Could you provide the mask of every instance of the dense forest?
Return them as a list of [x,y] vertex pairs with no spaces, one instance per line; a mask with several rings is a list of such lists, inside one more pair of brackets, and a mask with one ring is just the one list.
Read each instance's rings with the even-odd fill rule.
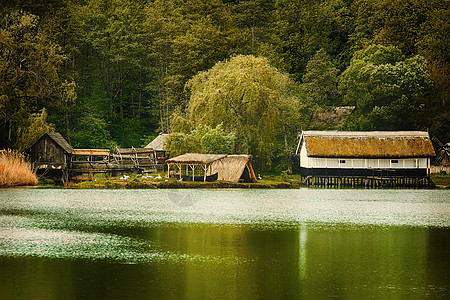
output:
[[[189,151],[241,153],[253,154],[257,170],[277,172],[290,168],[298,134],[303,129],[380,130],[427,130],[443,142],[450,142],[449,129],[449,4],[447,0],[105,0],[2,0],[0,6],[0,148],[27,149],[43,132],[57,130],[75,147],[90,148],[139,147],[145,145],[160,132],[172,133],[167,143],[173,154]],[[352,108],[351,113],[341,122],[321,123],[315,120],[344,106]]]

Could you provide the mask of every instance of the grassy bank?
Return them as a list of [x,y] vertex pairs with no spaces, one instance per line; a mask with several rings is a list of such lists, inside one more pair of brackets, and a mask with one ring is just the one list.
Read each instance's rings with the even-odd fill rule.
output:
[[432,181],[434,182],[437,187],[444,188],[450,188],[450,175],[446,174],[432,174],[431,177]]
[[72,188],[84,188],[127,189],[133,189],[172,188],[286,188],[297,187],[287,181],[280,181],[272,179],[265,180],[261,180],[257,183],[237,183],[220,181],[210,182],[179,181],[174,178],[166,179],[162,173],[162,178],[160,179],[142,177],[141,175],[132,175],[126,180],[122,180],[118,177],[112,177],[108,178],[104,177],[95,177],[91,179],[83,178],[68,183],[65,187]]
[[38,181],[35,175],[32,171],[30,165],[27,163],[23,154],[13,150],[0,150],[0,187],[26,186],[29,185],[37,185]]
[[[153,174],[153,178],[159,175],[163,176],[160,179],[144,177],[141,175],[131,174],[128,179],[122,180],[118,177],[105,177],[99,176],[91,179],[85,178],[80,178],[76,181],[69,182],[66,187],[71,188],[87,188],[92,189],[96,188],[103,189],[141,189],[164,188],[297,188],[301,186],[301,180],[300,175],[291,175],[283,174],[279,175],[267,174],[257,183],[237,183],[217,181],[213,182],[202,182],[180,181],[174,178],[166,179],[165,174]],[[432,179],[439,188],[450,188],[450,175],[445,175],[433,174]]]

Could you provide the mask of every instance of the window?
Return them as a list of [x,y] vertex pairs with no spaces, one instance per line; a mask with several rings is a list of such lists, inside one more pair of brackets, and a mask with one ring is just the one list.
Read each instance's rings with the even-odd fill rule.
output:
[[346,160],[339,160],[339,163],[342,164],[346,163]]
[[391,163],[395,164],[393,163],[398,163],[398,160],[391,160]]

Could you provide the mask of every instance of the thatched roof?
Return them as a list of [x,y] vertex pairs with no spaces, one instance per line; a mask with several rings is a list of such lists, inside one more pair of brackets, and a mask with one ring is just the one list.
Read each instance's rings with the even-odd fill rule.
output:
[[303,131],[297,151],[298,152],[303,142],[305,143],[308,157],[357,157],[380,158],[394,157],[398,158],[403,157],[427,157],[436,156],[428,133],[417,131],[383,131],[361,132],[315,131]]
[[257,182],[251,163],[252,155],[228,155],[228,156],[219,161],[214,162],[211,166],[210,174],[218,173],[219,175],[218,180],[234,182],[239,182],[241,179],[245,182]]
[[225,158],[228,155],[224,154],[205,154],[191,153],[187,153],[170,159],[166,161],[169,164],[190,164],[207,165],[212,163],[215,161]]
[[165,151],[165,144],[164,146],[165,141],[169,134],[163,134],[161,133],[146,146],[146,148],[151,148],[158,151]]

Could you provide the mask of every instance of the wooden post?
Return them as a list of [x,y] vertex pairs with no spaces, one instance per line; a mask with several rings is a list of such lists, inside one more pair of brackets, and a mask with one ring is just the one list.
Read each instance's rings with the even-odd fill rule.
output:
[[195,171],[196,165],[189,165],[189,166],[192,170],[193,174],[192,175],[192,181],[195,181]]
[[182,165],[181,164],[177,164],[177,166],[179,169],[179,178],[181,181],[182,177]]
[[204,165],[202,166],[203,168],[204,178],[204,182],[206,182],[207,170],[208,166]]

